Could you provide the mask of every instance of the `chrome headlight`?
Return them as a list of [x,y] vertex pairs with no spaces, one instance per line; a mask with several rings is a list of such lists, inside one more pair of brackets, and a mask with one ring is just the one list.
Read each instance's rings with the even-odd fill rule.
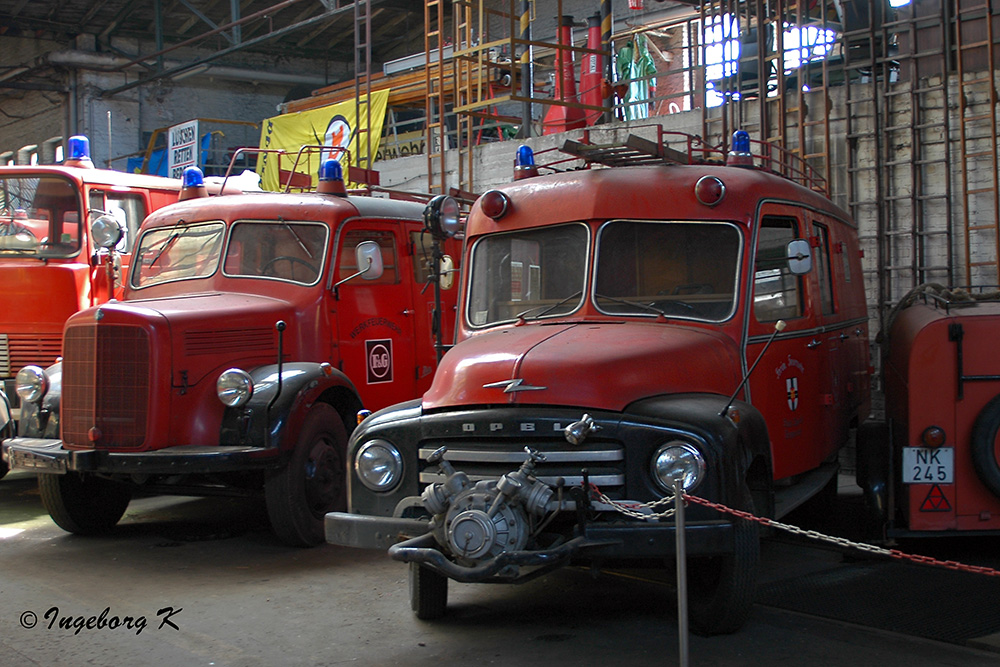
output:
[[396,487],[402,478],[403,461],[399,452],[390,442],[380,439],[376,439],[365,443],[356,453],[354,464],[355,473],[363,485],[374,492],[387,492]]
[[239,407],[247,403],[253,395],[254,385],[252,378],[247,372],[237,368],[232,368],[222,372],[217,381],[217,396],[222,403],[229,407]]
[[684,490],[689,491],[698,486],[705,476],[706,466],[705,460],[697,448],[689,444],[678,441],[671,441],[659,447],[651,460],[651,472],[654,479],[663,490],[672,492],[674,478],[681,478]]
[[124,235],[124,231],[120,223],[113,217],[109,215],[101,215],[91,224],[91,232],[92,238],[96,246],[108,249],[115,247],[120,242]]
[[39,403],[49,390],[49,379],[41,367],[33,365],[29,365],[20,370],[17,374],[15,380],[15,386],[16,392],[23,402],[30,403]]

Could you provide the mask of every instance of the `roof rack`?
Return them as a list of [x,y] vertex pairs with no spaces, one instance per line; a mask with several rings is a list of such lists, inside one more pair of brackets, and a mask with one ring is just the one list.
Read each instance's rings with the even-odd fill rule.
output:
[[[579,159],[584,160],[586,169],[592,164],[615,167],[669,164],[708,164],[725,165],[729,150],[725,144],[714,146],[706,144],[701,137],[681,132],[663,130],[663,126],[654,124],[656,135],[655,141],[630,133],[624,142],[606,144],[591,143],[589,130],[584,130],[580,140],[567,139],[562,145],[561,152],[573,156],[569,159],[555,160],[539,167],[555,170],[556,165]],[[828,195],[827,181],[804,158],[774,143],[750,140],[751,150],[747,161],[743,166],[769,172],[784,177],[819,193]]]

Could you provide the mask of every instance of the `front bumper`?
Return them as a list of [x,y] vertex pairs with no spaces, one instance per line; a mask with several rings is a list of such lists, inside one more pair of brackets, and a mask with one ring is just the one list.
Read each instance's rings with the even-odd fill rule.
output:
[[[577,529],[577,534],[564,543],[547,550],[504,552],[495,558],[473,567],[460,566],[446,557],[430,532],[430,523],[425,520],[390,517],[377,517],[337,512],[327,513],[325,520],[326,541],[333,544],[363,548],[387,549],[394,560],[419,563],[460,582],[479,582],[497,578],[510,581],[521,579],[520,575],[506,576],[513,566],[540,567],[547,571],[576,559],[627,559],[672,557],[676,552],[676,527],[672,524],[629,522],[590,522]],[[688,523],[685,530],[686,552],[689,556],[723,555],[734,551],[733,525],[725,520]]]
[[29,470],[42,473],[63,474],[70,472],[95,472],[107,474],[199,474],[242,471],[274,467],[279,462],[279,450],[250,447],[234,447],[185,445],[144,452],[112,452],[104,450],[71,450],[64,448],[61,440],[15,437],[2,442],[2,456],[12,470]]

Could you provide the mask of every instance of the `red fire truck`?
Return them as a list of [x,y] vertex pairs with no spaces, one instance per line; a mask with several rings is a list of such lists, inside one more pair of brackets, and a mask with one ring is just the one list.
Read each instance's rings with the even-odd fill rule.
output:
[[[351,511],[327,515],[327,540],[335,544],[384,549],[409,565],[411,605],[419,618],[433,618],[445,613],[448,580],[519,582],[569,563],[668,563],[675,555],[674,522],[659,505],[678,477],[689,494],[768,517],[780,516],[813,496],[836,488],[837,454],[870,408],[868,325],[856,225],[817,190],[823,184],[808,171],[790,172],[788,157],[772,146],[755,156],[747,133],[737,133],[727,159],[658,128],[655,140],[633,136],[609,145],[569,140],[562,149],[591,166],[537,176],[528,147],[519,150],[517,171],[531,176],[481,195],[467,220],[456,346],[447,353],[424,397],[371,415],[354,431],[349,448]],[[689,505],[686,519],[691,623],[701,633],[733,632],[742,626],[750,613],[759,551],[757,524],[732,518],[708,507]]]
[[42,501],[57,525],[73,533],[105,532],[119,522],[134,491],[171,494],[252,494],[263,490],[275,533],[286,543],[309,546],[323,541],[323,514],[346,505],[344,456],[347,440],[361,407],[379,408],[416,396],[428,388],[443,342],[453,336],[454,290],[426,289],[448,259],[424,230],[424,203],[366,196],[347,196],[337,162],[329,160],[317,192],[256,193],[185,199],[149,215],[136,238],[124,299],[83,310],[65,323],[62,361],[44,370],[33,365],[19,371],[16,382],[23,404],[19,436],[2,443],[10,468],[37,471]]
[[875,538],[922,537],[1000,531],[1000,362],[994,346],[996,334],[1000,329],[1000,294],[993,289],[953,289],[931,284],[918,287],[901,301],[889,318],[881,352],[886,403],[886,420],[868,422],[858,431],[858,482],[863,490]]
[[[0,315],[0,380],[10,400],[18,401],[13,386],[15,372],[27,365],[50,365],[60,355],[62,327],[71,313],[108,300],[111,289],[105,264],[110,255],[95,245],[90,235],[90,223],[100,215],[112,215],[126,230],[114,256],[120,259],[122,271],[127,269],[140,222],[151,212],[177,200],[182,183],[178,180],[93,168],[86,136],[73,136],[68,141],[68,158],[59,166],[0,166],[0,282],[4,290],[4,307]],[[7,471],[0,463],[0,476]]]

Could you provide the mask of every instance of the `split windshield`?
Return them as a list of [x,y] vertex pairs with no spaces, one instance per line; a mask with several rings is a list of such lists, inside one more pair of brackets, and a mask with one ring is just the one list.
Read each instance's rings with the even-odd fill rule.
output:
[[172,281],[205,278],[215,274],[221,265],[223,274],[229,277],[279,280],[307,285],[317,283],[321,275],[329,231],[325,224],[307,222],[241,221],[233,224],[229,230],[229,241],[225,244],[227,227],[222,221],[183,224],[146,231],[141,237],[133,260],[132,287],[141,288]]
[[55,176],[16,175],[0,177],[0,255],[11,256],[23,256],[66,257],[74,255],[79,251],[81,235],[81,198],[79,192],[70,180]]
[[527,320],[562,316],[574,312],[589,298],[599,312],[609,315],[721,321],[729,318],[735,309],[742,234],[729,223],[614,221],[604,224],[597,232],[596,259],[593,280],[589,278],[586,264],[591,230],[583,224],[570,224],[490,235],[479,240],[472,251],[467,319],[472,326],[482,327],[523,317]]

